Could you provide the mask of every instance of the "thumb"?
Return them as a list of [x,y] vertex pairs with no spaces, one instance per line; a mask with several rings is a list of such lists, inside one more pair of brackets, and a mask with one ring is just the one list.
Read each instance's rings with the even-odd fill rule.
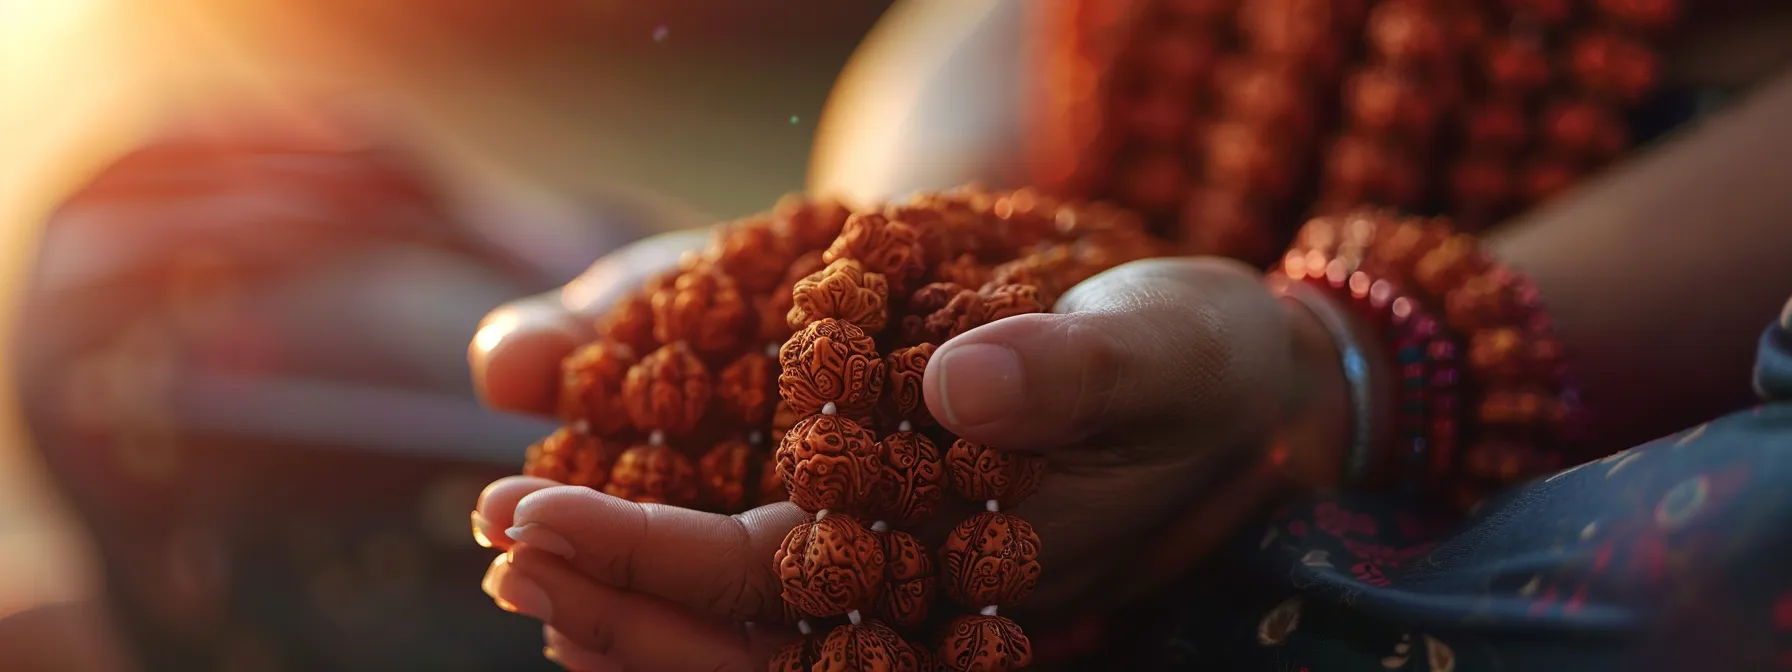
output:
[[1129,263],[1077,285],[1059,301],[1056,313],[1010,317],[969,331],[942,345],[925,372],[924,389],[930,412],[949,430],[966,439],[1014,450],[1052,450],[1131,424],[1150,423],[1152,428],[1200,428],[1204,437],[1229,430],[1265,429],[1278,411],[1276,386],[1288,376],[1290,346],[1286,313],[1264,288],[1255,271],[1234,262],[1216,259],[1163,259]]

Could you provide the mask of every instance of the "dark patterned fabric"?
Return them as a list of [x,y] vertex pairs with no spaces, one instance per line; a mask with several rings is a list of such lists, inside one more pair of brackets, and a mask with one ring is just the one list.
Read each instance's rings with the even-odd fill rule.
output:
[[1334,672],[1406,670],[1436,672],[1626,670],[1792,670],[1792,458],[1792,308],[1789,302],[1785,314],[1761,336],[1755,380],[1761,405],[1550,476],[1485,503],[1458,525],[1445,526],[1395,499],[1330,495],[1295,506],[1238,542],[1241,574],[1250,581],[1204,591],[1192,600],[1199,606],[1168,642],[1170,668]]

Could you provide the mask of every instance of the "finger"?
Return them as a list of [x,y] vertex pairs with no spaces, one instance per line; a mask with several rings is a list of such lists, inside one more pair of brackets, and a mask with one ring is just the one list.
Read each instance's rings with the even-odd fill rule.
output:
[[612,660],[624,669],[680,671],[741,670],[756,669],[779,642],[779,633],[748,630],[738,625],[706,616],[652,596],[627,591],[592,580],[556,555],[523,545],[508,555],[495,559],[482,585],[502,608],[540,619],[578,646],[580,651]]
[[780,590],[770,562],[789,530],[810,517],[792,504],[780,503],[729,516],[655,504],[638,504],[585,488],[562,486],[540,490],[524,496],[514,509],[513,526],[505,534],[520,543],[558,551],[583,573],[599,582],[626,590],[649,594],[715,617],[737,620],[772,620],[782,617]]
[[1206,435],[1247,424],[1264,427],[1272,410],[1237,401],[1256,401],[1287,365],[1286,315],[1249,269],[1231,262],[1202,259],[1165,259],[1127,264],[1080,284],[1059,300],[1058,313],[1015,316],[980,327],[944,343],[930,361],[923,383],[929,409],[950,431],[970,440],[1012,449],[1047,450],[1074,444],[1108,428],[1135,424],[1157,428],[1188,427],[1190,423],[1216,424]]
[[605,257],[561,290],[512,302],[493,311],[483,320],[469,346],[468,359],[477,392],[486,403],[498,409],[537,414],[551,414],[560,361],[577,346],[592,339],[593,319],[637,288],[647,277],[674,267],[680,255],[700,246],[708,231],[699,229],[664,234],[639,241]]
[[619,662],[612,658],[587,649],[583,646],[550,625],[543,625],[544,643],[544,656],[564,668],[572,672],[626,672]]
[[512,516],[517,503],[527,495],[540,490],[561,485],[551,480],[527,476],[510,476],[498,480],[487,486],[480,494],[471,515],[472,531],[475,541],[485,548],[509,549],[513,541],[505,534],[505,530],[513,526]]

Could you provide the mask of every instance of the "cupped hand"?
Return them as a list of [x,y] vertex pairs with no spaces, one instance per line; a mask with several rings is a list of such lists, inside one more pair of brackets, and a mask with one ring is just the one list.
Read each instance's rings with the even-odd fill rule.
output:
[[[1330,435],[1338,420],[1310,391],[1338,384],[1325,375],[1329,343],[1304,313],[1270,294],[1254,272],[1230,261],[1167,258],[1130,264],[1095,277],[1065,295],[1053,313],[1013,317],[975,329],[944,344],[932,359],[923,384],[929,408],[949,431],[1003,449],[1039,453],[1050,465],[1042,488],[1012,511],[1034,523],[1042,539],[1044,574],[1034,595],[1011,612],[1025,624],[1049,627],[1064,614],[1095,615],[1168,584],[1274,497],[1293,475],[1324,474],[1329,450],[1301,444],[1301,437]],[[510,552],[495,561],[484,585],[500,604],[545,621],[552,650],[572,669],[758,670],[774,647],[793,635],[788,625],[777,625],[781,598],[770,560],[787,531],[807,516],[788,502],[730,516],[627,501],[539,479],[516,477],[495,482],[482,495],[475,518],[485,540]],[[547,372],[503,372],[511,380],[546,379]],[[487,381],[499,375],[488,362]]]

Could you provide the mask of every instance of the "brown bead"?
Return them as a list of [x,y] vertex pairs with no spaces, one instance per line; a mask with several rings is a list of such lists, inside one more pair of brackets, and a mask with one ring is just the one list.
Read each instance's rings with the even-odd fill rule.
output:
[[1468,362],[1476,372],[1490,381],[1498,383],[1513,382],[1519,379],[1525,371],[1526,357],[1528,345],[1518,330],[1510,328],[1494,328],[1477,331],[1471,335],[1468,351]]
[[1253,125],[1300,137],[1307,137],[1314,129],[1312,86],[1303,73],[1291,68],[1260,65],[1256,67],[1243,68],[1236,75],[1230,76],[1222,93],[1225,116],[1232,119],[1248,119]]
[[629,296],[619,303],[598,321],[597,332],[600,340],[626,345],[638,352],[649,352],[658,347],[659,343],[653,334],[654,328],[651,293],[641,292]]
[[1597,0],[1596,4],[1601,13],[1616,22],[1646,31],[1661,31],[1672,27],[1682,15],[1681,0]]
[[1045,312],[1046,308],[1041,299],[1039,289],[1033,285],[1019,284],[992,284],[979,290],[979,322],[985,324],[1009,317],[1020,315]]
[[790,500],[806,511],[835,510],[857,511],[871,504],[883,473],[877,443],[872,433],[853,420],[838,415],[816,414],[803,419],[785,435],[776,452],[776,471],[788,486]]
[[922,286],[909,299],[909,315],[904,316],[901,327],[903,341],[910,344],[929,343],[940,343],[981,324],[981,298],[973,291],[952,283],[936,282]]
[[779,235],[770,218],[756,218],[734,223],[717,231],[703,257],[735,281],[743,292],[755,295],[769,291],[782,280],[789,265],[791,254],[789,240]]
[[1568,155],[1603,160],[1617,155],[1626,145],[1627,132],[1624,121],[1609,107],[1589,100],[1566,99],[1554,102],[1543,111],[1542,132],[1557,152]]
[[1539,90],[1550,82],[1551,70],[1548,58],[1541,45],[1535,42],[1513,38],[1498,38],[1488,45],[1483,56],[1485,75],[1491,87],[1502,94],[1525,95]]
[[656,503],[685,506],[696,502],[698,495],[697,477],[693,466],[687,458],[667,444],[639,445],[628,449],[620,455],[603,490],[606,494],[640,503]]
[[1357,12],[1355,0],[1251,0],[1237,4],[1236,12],[1239,37],[1256,56],[1286,63],[1307,69],[1322,77],[1335,73],[1343,55],[1334,33],[1337,27],[1356,24],[1351,15]]
[[1573,16],[1574,8],[1571,0],[1504,0],[1505,7],[1517,18],[1547,26],[1559,26],[1568,22]]
[[1456,234],[1444,240],[1437,246],[1421,256],[1413,271],[1413,280],[1432,295],[1441,295],[1458,286],[1468,278],[1488,269],[1493,264],[1480,250],[1478,240],[1473,236],[1466,234]]
[[1296,174],[1287,158],[1293,153],[1284,136],[1271,129],[1238,122],[1226,122],[1213,125],[1208,132],[1208,146],[1204,173],[1215,186],[1240,190],[1265,198],[1285,197],[1292,191]]
[[701,420],[712,395],[711,379],[703,364],[682,341],[662,347],[647,356],[629,370],[623,386],[624,404],[635,427],[643,432],[662,431],[669,436],[680,436],[691,432]]
[[990,267],[980,262],[973,254],[963,254],[935,266],[933,275],[938,282],[954,284],[965,287],[978,287],[987,282],[992,272]]
[[571,424],[583,423],[589,432],[601,435],[611,434],[627,426],[630,418],[624,403],[623,387],[630,368],[636,364],[634,351],[629,346],[619,343],[599,341],[576,349],[562,361],[558,402],[560,418]]
[[1438,62],[1447,55],[1448,31],[1446,24],[1423,2],[1415,0],[1386,0],[1377,4],[1370,13],[1366,29],[1367,36],[1373,50],[1392,64],[1407,65]]
[[793,296],[795,283],[825,268],[820,251],[813,251],[799,257],[789,265],[784,280],[767,294],[754,299],[755,316],[758,328],[756,333],[758,340],[772,344],[782,344],[795,330],[789,324],[789,313],[794,304]]
[[1546,156],[1533,160],[1523,168],[1519,185],[1521,197],[1532,203],[1544,201],[1566,191],[1574,185],[1582,173],[1581,168],[1575,163],[1560,157]]
[[1515,101],[1502,99],[1482,102],[1466,112],[1465,127],[1465,137],[1469,151],[1487,154],[1507,155],[1523,146],[1528,137],[1528,122],[1524,108]]
[[918,661],[898,634],[883,624],[868,621],[858,624],[843,624],[830,631],[820,647],[818,658],[812,669],[816,672],[909,672],[917,669]]
[[834,261],[822,270],[799,281],[793,287],[793,306],[787,317],[791,329],[799,329],[818,319],[833,318],[854,324],[874,335],[884,328],[888,314],[887,304],[889,287],[883,275],[866,271],[864,266],[856,260],[842,258]]
[[748,304],[729,277],[718,272],[700,269],[680,274],[671,286],[654,293],[652,301],[656,339],[668,343],[685,340],[697,351],[705,353],[725,353],[741,344],[750,317]]
[[826,403],[835,403],[840,413],[855,417],[874,408],[884,386],[884,367],[872,337],[856,325],[831,318],[824,318],[811,323],[784,344],[779,353],[780,374],[779,379],[780,397],[796,412],[804,415],[819,412]]
[[898,221],[893,221],[881,213],[859,213],[848,219],[840,235],[827,249],[823,256],[824,262],[831,263],[840,259],[853,259],[863,264],[866,271],[882,274],[892,289],[900,291],[922,276],[928,268],[916,229]]
[[1211,73],[1218,55],[1218,45],[1212,40],[1178,31],[1162,31],[1144,39],[1137,53],[1138,68],[1145,79],[1166,87],[1187,87],[1198,82]]
[[941,569],[947,594],[960,604],[973,609],[988,606],[1010,606],[1024,601],[1034,590],[1042,569],[1039,559],[1040,541],[1033,527],[1022,518],[999,512],[983,512],[973,515],[952,529],[941,549]]
[[779,200],[773,209],[774,230],[791,241],[796,249],[822,249],[836,239],[851,213],[849,209],[837,201],[826,199],[811,200],[799,195],[789,195]]
[[1451,327],[1464,332],[1481,326],[1508,322],[1513,318],[1510,274],[1490,272],[1480,274],[1470,278],[1448,294],[1445,298],[1445,306]]
[[758,472],[759,476],[755,493],[757,506],[776,503],[788,500],[788,491],[782,478],[778,473],[776,467],[775,452],[774,456],[763,459]]
[[748,352],[727,366],[718,374],[715,385],[715,395],[718,407],[728,418],[750,426],[755,426],[765,421],[777,400],[776,363],[772,357],[760,352]]
[[881,481],[876,485],[878,504],[875,508],[878,515],[898,525],[911,526],[924,522],[938,510],[944,499],[944,465],[939,451],[931,439],[917,432],[899,430],[878,442],[877,447],[881,468]]
[[1662,64],[1660,55],[1646,45],[1632,38],[1608,31],[1590,31],[1576,38],[1569,47],[1569,65],[1576,79],[1589,92],[1625,102],[1635,102],[1642,99],[1652,91],[1661,76]]
[[917,345],[894,349],[884,359],[886,388],[880,398],[889,416],[908,421],[918,426],[928,426],[934,424],[934,420],[926,404],[923,390],[924,374],[930,358],[937,348],[932,343],[922,343]]
[[817,635],[808,635],[799,640],[785,645],[773,654],[768,666],[769,672],[812,672],[814,666],[820,659],[821,643],[824,637]]
[[1155,87],[1117,103],[1120,108],[1116,115],[1128,134],[1142,141],[1163,144],[1174,144],[1184,137],[1185,130],[1192,124],[1194,106],[1187,92],[1178,88]]
[[1512,197],[1511,170],[1507,164],[1495,158],[1483,156],[1464,158],[1451,169],[1451,195],[1458,210],[1488,214],[1496,214],[1503,209]]
[[1006,672],[1022,669],[1030,665],[1033,659],[1031,643],[1018,625],[1011,620],[1001,616],[968,615],[955,618],[944,627],[937,653],[938,663],[945,669],[955,672]]
[[793,409],[785,402],[781,400],[774,405],[771,422],[770,445],[775,447],[781,444],[784,436],[804,416]]
[[704,503],[721,511],[731,513],[745,510],[749,503],[749,468],[759,457],[756,450],[746,442],[738,440],[727,440],[717,444],[700,458],[697,464],[700,490]]
[[1539,392],[1519,389],[1496,388],[1484,394],[1478,412],[1478,418],[1482,424],[1507,427],[1540,427],[1560,420],[1565,412],[1559,401]]
[[1418,82],[1394,68],[1378,67],[1367,69],[1354,75],[1345,85],[1346,109],[1350,119],[1360,130],[1372,133],[1389,133],[1417,139],[1428,138],[1437,124],[1441,111],[1435,103],[1436,96],[1422,87]]
[[1161,212],[1173,209],[1189,177],[1180,157],[1176,152],[1164,150],[1147,153],[1121,168],[1116,180],[1115,190],[1122,204],[1148,212]]
[[1180,223],[1183,239],[1192,251],[1201,254],[1256,261],[1262,261],[1276,252],[1272,231],[1259,209],[1236,191],[1221,189],[1201,189],[1191,194],[1184,208]]
[[850,516],[834,514],[814,522],[802,523],[791,530],[774,556],[774,564],[782,589],[782,597],[801,613],[819,617],[836,616],[867,607],[873,602],[885,575],[885,560],[879,536]]
[[606,485],[619,451],[616,446],[600,438],[563,427],[527,448],[523,471],[524,475],[551,480],[562,484],[601,489]]
[[1043,475],[1045,463],[1042,459],[998,450],[959,438],[949,448],[944,458],[946,472],[954,491],[966,500],[977,501],[995,500],[1004,506],[1014,506],[1037,490]]
[[881,533],[886,562],[886,581],[873,607],[873,612],[878,618],[899,628],[914,629],[925,623],[935,595],[937,580],[933,555],[916,537],[904,532],[892,530]]

